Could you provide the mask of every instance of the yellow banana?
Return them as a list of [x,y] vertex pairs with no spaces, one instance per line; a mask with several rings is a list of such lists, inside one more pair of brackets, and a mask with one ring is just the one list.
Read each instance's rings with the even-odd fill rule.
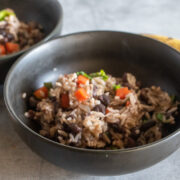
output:
[[164,36],[149,34],[142,34],[145,36],[158,40],[174,48],[179,51],[180,51],[180,40],[178,39],[168,37]]

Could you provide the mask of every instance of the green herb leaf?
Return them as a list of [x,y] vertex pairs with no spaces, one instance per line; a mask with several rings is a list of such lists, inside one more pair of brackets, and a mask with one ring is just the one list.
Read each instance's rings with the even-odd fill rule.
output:
[[171,95],[170,97],[172,102],[174,102],[175,98],[175,95]]
[[156,116],[158,120],[162,121],[163,119],[163,114],[159,113],[157,113]]
[[91,79],[93,78],[86,73],[82,71],[75,73],[78,75],[82,75],[90,79]]
[[53,87],[52,82],[44,82],[44,86],[48,89],[51,89]]
[[77,71],[77,75],[82,75],[90,79],[94,78],[95,77],[102,77],[104,81],[105,79],[105,82],[108,78],[108,77],[105,72],[104,70],[100,70],[100,72],[92,73],[89,75],[86,73],[82,71],[78,72]]
[[92,78],[97,77],[102,77],[104,81],[105,79],[105,82],[108,78],[108,77],[105,72],[105,71],[101,69],[100,72],[92,73],[90,75]]
[[106,132],[105,133],[109,138],[110,134],[108,131]]
[[142,119],[143,123],[147,122],[149,120],[147,119]]
[[108,78],[108,77],[105,72],[105,71],[101,69],[99,73],[100,73],[100,76],[102,76],[103,80],[107,80]]
[[5,17],[12,15],[15,15],[15,13],[7,10],[5,9],[6,10],[1,10],[0,13],[0,21],[2,21],[6,18]]
[[118,149],[118,148],[114,146],[110,146],[111,151],[112,150],[114,150]]
[[113,85],[114,90],[120,89],[121,87],[121,85],[119,84],[115,85]]

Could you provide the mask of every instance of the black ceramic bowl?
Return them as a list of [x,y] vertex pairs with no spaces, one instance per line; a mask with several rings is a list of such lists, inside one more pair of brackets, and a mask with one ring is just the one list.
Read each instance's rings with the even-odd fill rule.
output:
[[30,95],[32,91],[43,85],[43,81],[54,81],[58,78],[58,74],[76,72],[82,70],[88,72],[95,72],[102,68],[107,72],[115,76],[121,76],[125,72],[131,72],[136,75],[138,79],[142,81],[144,85],[159,85],[165,90],[180,97],[180,54],[173,49],[157,41],[138,35],[119,32],[85,32],[61,37],[44,44],[31,51],[20,58],[14,66],[10,70],[6,80],[4,89],[5,103],[12,117],[14,126],[20,136],[34,152],[53,163],[63,168],[82,173],[97,175],[115,175],[129,173],[146,168],[162,160],[179,148],[180,144],[180,117],[174,129],[169,129],[170,134],[166,137],[156,142],[146,145],[134,148],[115,150],[97,150],[83,149],[62,145],[39,135],[36,131],[37,129],[35,124],[24,117],[24,113],[27,107],[25,102],[21,97],[22,92],[26,92]]
[[[20,20],[27,22],[32,20],[33,21],[37,22],[42,25],[45,31],[45,37],[41,42],[49,39],[60,34],[62,26],[62,9],[60,3],[56,0],[1,0],[0,3],[0,10],[6,8],[12,8],[15,12]],[[22,50],[16,53],[15,53],[1,57],[0,58],[0,73],[1,71],[0,78],[0,84],[2,84],[9,69],[13,62],[21,55],[29,49],[25,49],[27,50]],[[35,45],[30,48],[32,48],[38,44],[40,43],[40,42]]]

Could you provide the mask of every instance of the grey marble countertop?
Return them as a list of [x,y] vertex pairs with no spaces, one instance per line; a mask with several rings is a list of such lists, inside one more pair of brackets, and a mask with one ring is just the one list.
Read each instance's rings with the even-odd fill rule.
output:
[[[67,34],[80,31],[95,30],[112,30],[125,31],[137,33],[152,33],[170,36],[180,38],[180,25],[178,25],[180,17],[180,13],[179,9],[180,5],[180,0],[137,0],[138,1],[132,0],[60,0],[64,10],[64,22],[62,34]],[[28,148],[16,134],[11,124],[2,99],[2,92],[1,90],[0,99],[0,180],[47,180],[51,179],[72,180],[129,180],[173,180],[180,180],[180,150],[177,151],[169,157],[161,162],[149,168],[132,174],[110,177],[101,177],[89,176],[73,173],[62,169],[53,165],[39,157]]]

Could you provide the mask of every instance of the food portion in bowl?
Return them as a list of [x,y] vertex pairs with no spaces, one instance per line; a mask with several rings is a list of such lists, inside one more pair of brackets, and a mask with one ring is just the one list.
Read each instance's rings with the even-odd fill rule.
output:
[[43,27],[39,24],[36,22],[32,21],[27,23],[20,21],[17,17],[15,13],[12,9],[4,9],[0,11],[0,57],[5,55],[20,51],[21,50],[26,49],[40,41],[44,36],[43,29]]
[[[25,116],[32,120],[36,121],[40,126],[40,134],[46,137],[64,144],[83,148],[106,149],[118,149],[138,146],[153,142],[160,139],[164,136],[163,129],[175,125],[175,116],[178,112],[178,102],[166,92],[159,87],[154,86],[142,88],[135,76],[130,73],[126,73],[121,77],[114,77],[105,73],[103,69],[99,72],[88,74],[82,71],[76,73],[60,75],[54,86],[51,82],[44,83],[44,86],[35,91],[29,99],[29,108],[27,112],[25,112]],[[25,94],[22,95],[25,99]]]

